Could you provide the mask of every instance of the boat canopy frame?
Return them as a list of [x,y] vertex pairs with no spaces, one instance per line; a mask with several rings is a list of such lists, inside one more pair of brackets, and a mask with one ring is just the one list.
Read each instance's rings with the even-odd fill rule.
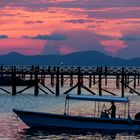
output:
[[[79,95],[71,94],[67,94],[65,101],[65,105],[64,114],[67,114],[69,109],[69,100],[76,100],[89,101],[93,101],[97,102],[95,101],[100,102],[112,102],[125,103],[125,107],[127,102],[128,105],[128,113],[127,111],[128,117],[130,117],[129,113],[130,103],[128,98],[124,97],[119,97],[107,96],[103,96],[89,95]],[[68,108],[67,105],[67,100],[68,102]]]
[[66,100],[70,100],[68,99],[74,100],[78,100],[89,101],[93,101],[108,102],[123,102],[128,103],[129,101],[129,99],[125,97],[121,98],[123,97],[119,97],[105,96],[101,96],[91,95],[93,96],[89,95],[77,95],[69,94],[66,96]]

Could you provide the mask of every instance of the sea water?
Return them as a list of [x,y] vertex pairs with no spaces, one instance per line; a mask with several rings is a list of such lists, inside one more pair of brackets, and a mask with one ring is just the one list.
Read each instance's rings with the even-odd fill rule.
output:
[[[56,96],[52,94],[47,94],[41,93],[36,98],[33,94],[33,90],[32,88],[19,95],[13,96],[9,95],[1,91],[0,96],[0,140],[54,140],[106,140],[133,140],[140,139],[140,133],[132,132],[134,131],[125,132],[108,130],[94,131],[68,130],[61,130],[63,129],[55,130],[35,130],[31,129],[27,126],[19,119],[16,116],[12,111],[13,108],[35,111],[54,113],[62,114],[64,113],[64,109],[65,99],[66,95],[60,94],[60,96],[56,97]],[[95,104],[93,102],[71,101],[70,102],[70,108],[69,113],[73,114],[74,115],[92,115],[94,112],[94,108]],[[128,94],[129,99],[130,97],[131,103],[131,111],[130,113],[133,118],[136,112],[140,112],[140,96],[136,95],[130,95]],[[118,113],[122,113],[121,108],[123,111],[124,105],[119,106],[117,103],[116,107],[117,106]],[[82,91],[82,94],[92,94],[85,91]],[[76,94],[76,90],[75,90],[70,93],[75,94]],[[107,107],[111,106],[107,103]],[[20,86],[18,90],[20,90],[21,87]]]

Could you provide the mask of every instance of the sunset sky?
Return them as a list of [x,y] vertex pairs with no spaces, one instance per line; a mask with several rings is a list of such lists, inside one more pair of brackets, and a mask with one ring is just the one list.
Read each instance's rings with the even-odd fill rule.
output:
[[0,0],[0,54],[5,54],[11,52],[18,52],[24,54],[30,55],[39,54],[66,54],[74,52],[90,50],[96,50],[114,56],[125,58],[140,57],[140,0]]

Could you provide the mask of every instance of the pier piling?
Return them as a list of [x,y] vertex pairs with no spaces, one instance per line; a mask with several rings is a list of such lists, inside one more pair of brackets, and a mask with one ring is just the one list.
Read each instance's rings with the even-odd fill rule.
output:
[[99,79],[98,84],[99,92],[99,96],[102,96],[102,67],[99,67],[98,72],[99,70]]
[[38,96],[39,92],[38,81],[38,75],[36,70],[35,73],[35,84],[34,95],[37,96]]
[[56,74],[56,96],[59,96],[59,67],[57,67]]
[[[114,84],[114,88],[118,88],[116,89],[121,91],[121,97],[124,97],[127,90],[130,89],[130,92],[136,93],[138,95],[140,95],[140,94],[137,90],[139,85],[140,85],[140,68],[122,67],[66,67],[60,66],[62,67],[50,66],[7,66],[1,65],[0,68],[0,90],[4,91],[4,92],[12,95],[16,95],[23,92],[24,91],[32,87],[34,87],[34,94],[35,96],[39,95],[39,93],[40,89],[43,93],[50,94],[48,93],[55,94],[56,96],[60,95],[61,88],[65,88],[65,84],[69,84],[69,89],[66,89],[68,90],[64,92],[64,94],[70,93],[73,89],[77,89],[77,93],[78,95],[82,94],[82,88],[93,95],[98,94],[101,96],[105,93],[102,92],[107,92],[107,94],[116,95],[110,91],[107,90],[108,86],[110,86],[110,84]],[[12,91],[7,91],[4,87],[5,86],[11,86]],[[17,86],[25,86],[24,88],[19,91],[17,91]],[[110,80],[115,82],[110,83],[109,79]],[[98,90],[94,91],[94,90],[98,88]],[[103,87],[106,86],[105,88]]]
[[120,96],[124,97],[124,85],[125,87],[124,78],[124,68],[122,68],[121,83],[122,91],[121,90],[122,95]]

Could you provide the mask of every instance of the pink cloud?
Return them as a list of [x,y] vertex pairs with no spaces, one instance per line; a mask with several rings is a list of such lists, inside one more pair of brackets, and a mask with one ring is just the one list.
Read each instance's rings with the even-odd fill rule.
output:
[[140,33],[138,29],[136,30],[132,29],[134,30],[131,30],[123,32],[123,36],[119,39],[122,40],[125,42],[126,46],[125,48],[119,50],[116,54],[117,57],[125,58],[129,59],[128,58],[140,57]]
[[[33,1],[35,0],[24,0],[20,1],[14,0],[0,0],[0,16],[1,34],[5,34],[9,37],[13,37],[16,39],[8,39],[0,40],[0,54],[6,53],[12,51],[16,51],[25,54],[37,54],[41,53],[46,54],[65,54],[70,53],[74,51],[79,51],[94,50],[103,52],[107,51],[114,54],[118,51],[122,49],[123,52],[127,51],[126,46],[129,47],[131,53],[132,45],[129,40],[138,40],[139,37],[135,38],[135,34],[139,34],[140,30],[140,0],[114,0],[110,1],[104,0],[50,0],[49,1],[43,0]],[[35,37],[33,38],[19,39],[18,37],[26,35]],[[52,36],[53,33],[64,34],[64,38],[61,36]],[[132,30],[137,30],[137,33],[131,34]],[[127,31],[130,31],[130,33],[123,34]],[[139,42],[135,45],[139,46]],[[68,38],[64,39],[66,35]],[[43,49],[44,45],[46,47]],[[41,36],[37,36],[40,34]],[[109,38],[105,38],[105,36]]]
[[67,47],[65,46],[61,46],[59,50],[60,52],[60,53],[64,54],[68,54],[73,52],[76,51],[72,48]]
[[43,51],[41,52],[44,54],[67,54],[72,52],[81,51],[93,50],[100,51],[104,53],[105,53],[104,47],[100,44],[100,42],[101,40],[106,38],[105,36],[99,35],[96,34],[90,31],[86,30],[75,30],[73,31],[64,31],[59,33],[63,35],[67,37],[66,38],[65,40],[57,41],[53,41],[49,40],[47,41]]
[[6,39],[0,40],[0,54],[3,54],[11,52],[19,52],[19,53],[31,55],[40,54],[44,46],[44,44],[47,42],[40,40],[25,39],[23,38],[15,38],[11,39]]
[[105,50],[113,54],[117,53],[117,51],[126,47],[126,45],[124,41],[120,40],[104,40],[100,42],[102,43],[101,44],[105,47]]

